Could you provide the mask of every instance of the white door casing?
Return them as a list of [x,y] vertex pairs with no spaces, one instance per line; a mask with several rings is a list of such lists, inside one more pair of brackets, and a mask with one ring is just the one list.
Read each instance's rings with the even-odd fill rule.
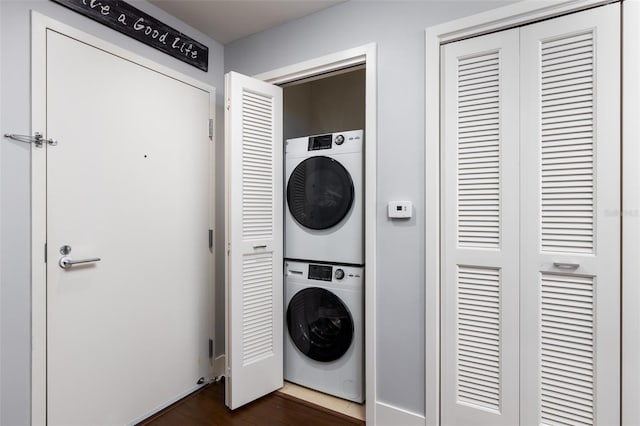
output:
[[225,112],[226,192],[226,233],[227,257],[226,280],[226,363],[226,406],[234,409],[283,386],[283,195],[282,88],[233,72],[225,75],[226,108]]
[[622,3],[622,55],[624,59],[622,66],[622,153],[622,210],[621,214],[622,226],[622,307],[622,363],[621,367],[622,373],[622,411],[621,424],[628,425],[640,424],[640,365],[640,300],[640,264],[637,260],[640,256],[640,192],[638,188],[640,184],[640,170],[638,166],[640,157],[640,142],[637,136],[640,132],[640,91],[640,57],[637,53],[638,44],[627,40],[640,40],[640,2],[627,2]]
[[518,227],[518,30],[514,29],[442,46],[443,70],[442,76],[443,86],[442,108],[444,112],[443,131],[443,205],[442,276],[444,284],[442,306],[443,329],[442,340],[442,424],[514,425],[518,420]]
[[521,239],[521,420],[523,424],[551,424],[559,422],[578,424],[620,424],[620,207],[620,4],[613,4],[528,26],[521,29]]
[[[48,424],[122,424],[135,422],[196,388],[198,379],[212,376],[207,344],[211,334],[211,276],[207,232],[211,223],[209,207],[211,188],[209,122],[212,93],[113,53],[103,44],[98,48],[55,31],[47,30],[46,95],[46,135],[60,140],[58,146],[47,147],[46,171],[47,245],[47,405],[46,420]],[[71,259],[101,257],[100,262],[63,269],[58,264],[61,245],[71,245]]]

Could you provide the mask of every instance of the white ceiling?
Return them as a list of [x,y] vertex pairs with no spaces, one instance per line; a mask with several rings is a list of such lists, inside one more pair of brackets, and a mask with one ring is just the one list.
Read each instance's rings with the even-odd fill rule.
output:
[[286,22],[308,15],[347,0],[149,0],[154,4],[193,27],[208,35],[218,42],[224,44],[279,25]]

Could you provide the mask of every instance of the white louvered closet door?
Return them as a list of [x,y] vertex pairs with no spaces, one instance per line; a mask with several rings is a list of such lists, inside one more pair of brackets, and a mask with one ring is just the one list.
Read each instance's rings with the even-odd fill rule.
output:
[[523,424],[619,425],[620,345],[620,91],[620,5],[613,4],[521,28],[521,157],[522,181],[521,292],[521,419]]
[[226,110],[225,115],[226,187],[226,240],[227,244],[226,309],[227,326],[226,347],[226,405],[233,410],[283,386],[283,257],[282,100],[282,88],[232,72],[225,76]]
[[442,107],[445,119],[442,129],[443,145],[443,225],[442,270],[443,289],[442,310],[442,423],[446,425],[513,425],[518,423],[518,138],[518,29],[470,39],[443,46],[443,86]]

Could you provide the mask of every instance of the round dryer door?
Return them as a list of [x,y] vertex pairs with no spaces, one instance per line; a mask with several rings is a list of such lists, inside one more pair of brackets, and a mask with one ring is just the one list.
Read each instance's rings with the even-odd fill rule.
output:
[[347,352],[353,339],[354,329],[353,319],[348,309],[336,294],[324,289],[315,287],[310,287],[296,293],[289,303],[287,310],[287,325],[290,336],[298,349],[304,354],[314,360],[324,362],[335,361]]
[[349,173],[342,164],[336,160],[325,156],[314,156],[299,163],[290,176],[287,186],[287,203],[292,216],[302,225],[308,228],[318,230],[327,229],[339,223],[348,213],[353,203],[354,197],[354,187],[352,179]]

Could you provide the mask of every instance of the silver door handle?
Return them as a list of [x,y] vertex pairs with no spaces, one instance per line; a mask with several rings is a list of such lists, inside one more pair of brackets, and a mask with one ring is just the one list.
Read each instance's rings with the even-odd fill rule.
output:
[[64,269],[67,269],[72,267],[73,265],[90,263],[102,261],[101,260],[100,258],[91,258],[79,260],[74,260],[72,259],[68,256],[62,256],[59,260],[59,266]]
[[580,267],[580,264],[576,263],[557,262],[553,262],[553,266],[560,269],[576,269]]

